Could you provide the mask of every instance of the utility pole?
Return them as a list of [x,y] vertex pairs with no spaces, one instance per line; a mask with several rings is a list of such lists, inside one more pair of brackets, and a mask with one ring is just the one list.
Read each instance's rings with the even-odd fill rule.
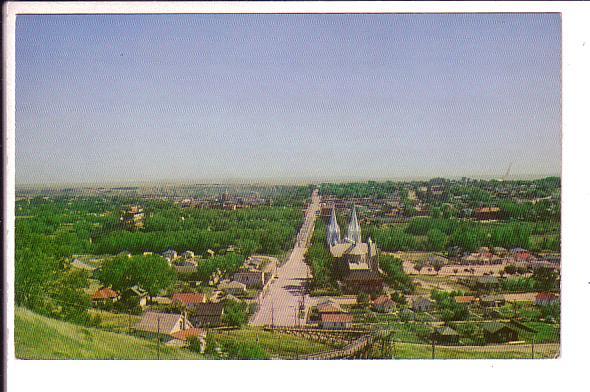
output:
[[159,361],[160,357],[160,317],[158,317],[157,320],[157,332],[158,336],[157,353],[157,358]]
[[432,342],[432,359],[435,359],[435,343],[433,339]]
[[535,337],[534,334],[532,338],[531,351],[531,359],[534,359],[534,343]]

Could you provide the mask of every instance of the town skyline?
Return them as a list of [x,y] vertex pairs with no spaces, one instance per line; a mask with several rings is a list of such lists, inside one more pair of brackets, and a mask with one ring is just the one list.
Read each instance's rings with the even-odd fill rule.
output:
[[561,151],[561,22],[559,14],[520,14],[394,15],[44,15],[18,15],[16,34],[16,184],[187,182],[299,182],[470,177],[502,178],[510,164],[512,178],[560,175]]

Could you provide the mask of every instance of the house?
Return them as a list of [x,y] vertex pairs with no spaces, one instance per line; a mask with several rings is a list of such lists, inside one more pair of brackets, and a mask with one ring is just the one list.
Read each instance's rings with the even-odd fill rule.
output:
[[331,299],[326,300],[321,302],[316,306],[318,313],[322,314],[325,313],[344,313],[344,311],[338,303]]
[[391,312],[395,307],[395,303],[389,296],[385,295],[381,295],[372,301],[372,306],[375,310],[379,312],[386,313]]
[[457,304],[472,304],[476,302],[477,300],[478,299],[474,296],[455,296],[454,299]]
[[375,294],[383,291],[383,279],[379,273],[372,270],[363,269],[361,270],[351,270],[342,280],[344,287],[344,291],[348,293],[358,293],[362,292],[370,294]]
[[128,289],[123,292],[123,296],[128,297],[132,297],[134,296],[138,297],[139,304],[142,308],[146,306],[147,305],[148,293],[140,287],[136,285]]
[[196,303],[191,309],[192,316],[191,320],[195,326],[202,327],[212,327],[221,325],[224,312],[224,307],[223,303]]
[[412,302],[412,309],[416,312],[427,312],[432,310],[434,306],[434,303],[426,298],[422,297],[416,297]]
[[518,331],[506,324],[501,323],[497,322],[491,323],[486,323],[482,325],[483,335],[484,333],[484,338],[487,343],[503,343],[518,340]]
[[206,302],[206,296],[201,293],[175,293],[172,297],[172,304],[179,305],[189,310],[190,310],[197,304],[201,304]]
[[353,319],[353,315],[346,313],[322,313],[320,317],[320,324],[322,329],[347,329],[351,328]]
[[244,284],[248,289],[259,289],[263,288],[265,284],[264,273],[261,271],[242,271],[234,274],[233,276],[233,280],[240,283]]
[[176,259],[178,256],[176,251],[172,249],[169,249],[162,253],[162,257],[163,257],[169,262],[170,262]]
[[276,275],[278,261],[275,257],[259,255],[251,255],[244,263],[241,269],[233,275],[233,280],[245,284],[248,289],[263,289],[269,281]]
[[203,352],[205,344],[206,330],[198,328],[189,328],[187,329],[178,331],[170,334],[170,336],[173,338],[167,342],[166,345],[171,346],[180,347],[184,347],[188,346],[190,338],[198,338],[201,344],[201,352]]
[[496,307],[503,306],[506,302],[504,296],[500,294],[496,294],[498,295],[485,295],[480,298],[480,304],[485,307]]
[[120,297],[119,293],[107,287],[104,287],[95,292],[92,296],[92,301],[96,304],[102,304],[111,303],[117,301]]
[[148,311],[143,316],[139,322],[135,325],[134,329],[142,335],[151,336],[158,336],[173,339],[172,334],[192,328],[193,326],[184,314],[161,313]]
[[559,302],[559,299],[555,294],[547,292],[540,292],[542,293],[538,293],[535,297],[535,305],[542,306],[544,306],[554,304]]
[[500,208],[496,207],[483,207],[485,208],[480,208],[476,209],[474,215],[475,219],[484,221],[489,220],[498,220],[502,218],[502,216]]
[[223,281],[218,285],[218,289],[223,291],[226,293],[234,295],[242,295],[246,292],[247,288],[248,287],[244,284],[240,282],[234,281]]
[[185,259],[193,259],[195,256],[194,252],[189,250],[187,250],[181,254],[181,257]]
[[432,340],[440,344],[445,344],[449,345],[458,344],[460,335],[453,329],[447,326],[439,328],[436,328],[431,335]]
[[198,265],[196,261],[189,260],[185,260],[178,262],[173,263],[172,266],[177,273],[178,274],[185,274],[183,275],[192,274],[198,272]]

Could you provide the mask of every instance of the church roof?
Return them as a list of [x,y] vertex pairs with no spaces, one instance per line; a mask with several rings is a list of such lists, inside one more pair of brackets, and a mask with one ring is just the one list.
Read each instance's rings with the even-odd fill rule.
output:
[[356,207],[354,204],[353,206],[350,223],[349,222],[348,228],[347,239],[353,242],[361,242],[361,230],[360,226],[358,222],[356,211]]

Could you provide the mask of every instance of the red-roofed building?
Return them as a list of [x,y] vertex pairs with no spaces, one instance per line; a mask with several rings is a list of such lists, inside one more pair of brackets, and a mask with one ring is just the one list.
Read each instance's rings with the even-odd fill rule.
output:
[[92,295],[92,301],[95,303],[99,303],[103,304],[109,302],[113,302],[117,301],[120,297],[119,293],[110,288],[106,287],[104,287],[97,291]]
[[345,313],[322,313],[320,322],[322,329],[347,329],[351,328],[353,317],[351,314]]
[[187,308],[191,308],[198,304],[206,303],[206,298],[204,294],[200,293],[175,293],[172,298],[172,303],[181,305]]
[[535,304],[541,306],[543,306],[553,304],[559,302],[559,299],[555,294],[546,292],[541,292],[543,293],[538,293],[535,298]]
[[178,331],[170,334],[170,336],[173,338],[165,344],[167,345],[181,347],[186,347],[189,343],[189,339],[197,337],[200,340],[202,349],[201,350],[202,352],[204,347],[206,334],[207,334],[205,330],[200,328],[189,328],[187,329]]
[[395,302],[388,297],[390,296],[385,295],[381,295],[372,301],[372,305],[375,310],[379,312],[391,312],[395,307]]
[[457,296],[453,298],[457,304],[471,304],[475,302],[476,302],[477,298],[474,296]]

